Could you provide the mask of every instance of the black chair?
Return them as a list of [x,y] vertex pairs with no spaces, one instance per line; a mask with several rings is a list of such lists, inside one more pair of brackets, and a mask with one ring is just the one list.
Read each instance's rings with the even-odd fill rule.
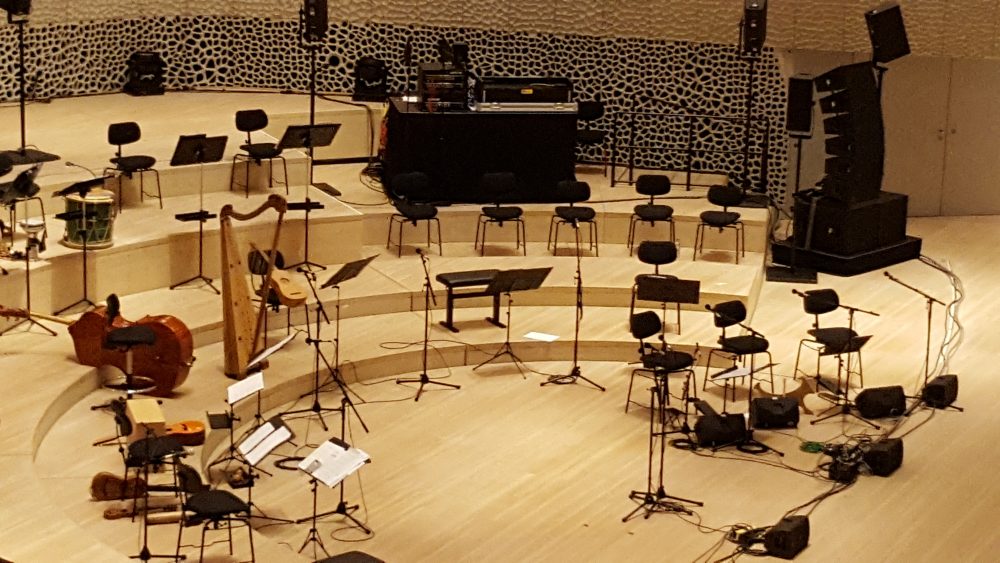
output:
[[794,371],[797,376],[800,372],[799,365],[803,347],[816,352],[816,372],[812,375],[820,385],[824,385],[820,376],[821,358],[831,356],[836,357],[838,361],[838,391],[840,387],[841,371],[846,356],[849,375],[851,371],[850,354],[857,354],[857,372],[862,388],[864,385],[861,349],[871,336],[860,336],[851,326],[820,327],[820,316],[838,309],[840,305],[839,296],[834,289],[806,290],[803,294],[803,308],[807,314],[813,315],[813,328],[807,332],[812,337],[800,340]]
[[[653,379],[657,385],[663,385],[667,404],[670,400],[668,378],[670,374],[681,373],[685,374],[686,384],[697,398],[693,373],[694,357],[688,353],[671,350],[666,343],[663,331],[664,327],[659,316],[654,311],[647,311],[630,316],[630,332],[639,342],[639,351],[642,368],[632,369],[624,412],[628,412],[634,380],[637,374]],[[658,348],[644,341],[658,334],[660,343]]]
[[231,492],[224,490],[213,490],[206,487],[196,487],[184,482],[187,478],[184,472],[179,472],[178,475],[181,498],[181,516],[177,538],[176,557],[179,561],[183,530],[186,527],[202,525],[199,558],[199,562],[204,559],[205,536],[210,527],[214,530],[226,530],[228,534],[229,554],[233,555],[232,529],[234,525],[241,525],[247,528],[250,548],[251,562],[256,561],[253,542],[253,530],[250,524],[251,506]]
[[13,164],[10,158],[4,154],[0,154],[0,176],[3,176],[9,173],[13,170]]
[[[656,301],[662,303],[664,318],[666,311],[666,301],[662,301],[656,290],[657,286],[656,282],[663,279],[676,280],[677,276],[659,273],[660,265],[667,265],[676,261],[678,252],[675,243],[668,241],[644,241],[639,244],[637,252],[639,260],[644,263],[654,265],[654,274],[640,274],[635,277],[631,292],[630,311],[630,319],[634,313],[636,301]],[[679,334],[681,329],[681,306],[679,301],[676,305],[676,313],[678,332]]]
[[274,184],[273,169],[273,160],[281,159],[284,171],[286,194],[289,195],[288,175],[286,159],[282,155],[283,149],[277,143],[253,143],[251,136],[252,132],[260,131],[266,128],[268,124],[268,117],[265,111],[260,109],[238,111],[235,116],[236,128],[240,131],[246,133],[246,143],[239,147],[244,153],[236,153],[233,158],[233,167],[231,171],[230,191],[235,183],[235,172],[238,162],[245,161],[245,195],[249,196],[250,170],[251,162],[260,167],[265,159],[269,164],[268,188],[272,188]]
[[[473,246],[481,248],[481,255],[485,255],[486,237],[487,227],[491,224],[495,224],[502,228],[505,222],[515,223],[516,243],[515,250],[523,245],[523,253],[526,257],[526,242],[525,224],[523,220],[523,208],[516,206],[506,206],[502,205],[517,188],[517,179],[513,173],[505,172],[498,173],[486,173],[481,177],[479,185],[480,192],[487,201],[492,201],[495,205],[482,207],[477,224],[476,240]],[[480,242],[480,230],[483,236]]]
[[[745,364],[746,356],[750,358],[749,374],[751,388],[756,371],[756,355],[766,353],[768,362],[766,366],[769,370],[771,387],[773,392],[774,388],[773,362],[769,350],[769,342],[762,335],[743,323],[747,315],[746,307],[741,301],[733,300],[706,307],[712,311],[715,326],[722,329],[722,333],[718,341],[719,347],[711,350],[708,357],[703,389],[707,388],[713,356],[720,355],[731,361],[733,365],[731,369],[736,369],[738,362]],[[731,327],[739,327],[750,333],[736,336],[727,336],[726,329]],[[732,397],[735,402],[735,383],[732,388]],[[725,379],[726,385],[731,379]]]
[[133,366],[134,348],[138,346],[153,346],[157,339],[156,334],[150,326],[137,324],[110,330],[105,339],[104,348],[117,349],[125,353],[125,365],[123,377],[105,382],[105,387],[125,392],[130,399],[133,394],[147,392],[153,390],[156,386],[155,382],[149,378],[134,374]]
[[395,175],[391,181],[391,201],[396,210],[390,217],[386,248],[391,248],[393,226],[398,225],[397,248],[397,256],[401,256],[403,244],[403,225],[408,222],[415,228],[420,221],[426,222],[427,238],[427,249],[431,248],[431,222],[435,222],[437,229],[439,254],[443,256],[440,221],[437,216],[438,210],[436,206],[424,203],[415,203],[410,201],[413,197],[428,193],[430,185],[430,179],[424,172],[409,172]]
[[594,100],[582,101],[577,101],[577,122],[583,127],[578,127],[576,137],[577,144],[584,146],[601,146],[603,170],[603,174],[607,175],[608,157],[607,149],[603,146],[608,135],[607,131],[592,128],[593,123],[605,116],[605,105],[598,94]]
[[119,212],[122,208],[122,189],[120,176],[124,175],[131,179],[134,174],[138,174],[140,182],[140,201],[144,200],[145,195],[143,178],[146,172],[155,173],[157,186],[157,196],[160,208],[163,208],[159,172],[154,167],[157,161],[154,157],[146,155],[123,155],[122,146],[138,142],[141,137],[141,131],[139,125],[134,122],[124,122],[110,125],[108,129],[108,143],[117,147],[116,156],[110,160],[114,167],[104,169],[105,175],[109,172],[117,172],[119,176],[118,197]]
[[732,184],[711,186],[708,191],[707,198],[712,204],[722,207],[722,211],[714,210],[703,211],[700,215],[700,222],[697,227],[693,256],[693,261],[704,248],[705,228],[717,228],[720,233],[727,229],[733,229],[736,236],[735,255],[737,265],[741,255],[745,255],[745,235],[740,213],[731,211],[727,208],[740,204],[743,198],[742,190],[737,186]]
[[555,254],[558,247],[559,229],[562,224],[576,224],[577,228],[582,224],[588,224],[588,231],[589,249],[595,249],[595,255],[599,256],[598,236],[595,218],[597,213],[592,207],[578,206],[573,204],[586,201],[590,198],[591,191],[588,183],[569,180],[558,182],[556,190],[560,200],[567,202],[569,206],[557,206],[551,219],[547,245]]
[[668,177],[660,175],[640,175],[636,181],[636,192],[642,195],[649,196],[649,202],[635,206],[630,221],[627,239],[629,250],[631,257],[635,241],[635,233],[637,224],[641,222],[648,222],[652,228],[658,222],[664,222],[669,223],[670,235],[669,241],[676,241],[673,217],[674,210],[671,206],[655,203],[655,198],[669,193],[671,189],[671,183]]

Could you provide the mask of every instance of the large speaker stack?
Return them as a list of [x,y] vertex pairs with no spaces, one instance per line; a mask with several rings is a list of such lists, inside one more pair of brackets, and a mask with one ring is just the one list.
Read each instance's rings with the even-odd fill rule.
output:
[[[876,64],[890,61],[909,52],[898,5],[886,5],[865,14],[873,46],[873,61],[840,66],[814,79],[815,90],[820,93],[819,105],[824,117],[822,126],[825,137],[825,174],[817,188],[796,193],[794,199],[794,239],[772,246],[774,262],[788,265],[792,258],[791,246],[798,250],[799,265],[838,275],[854,275],[919,257],[921,240],[906,236],[907,196],[881,191],[885,146],[881,102],[880,76],[875,73],[886,70]],[[804,121],[795,125],[805,130]]]

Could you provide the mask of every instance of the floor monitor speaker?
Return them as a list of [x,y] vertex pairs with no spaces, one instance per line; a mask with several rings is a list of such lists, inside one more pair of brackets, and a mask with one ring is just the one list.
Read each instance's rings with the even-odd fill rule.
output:
[[855,404],[862,417],[868,419],[874,419],[902,415],[906,409],[905,395],[902,386],[883,387],[866,389],[860,392],[855,399]]
[[886,477],[890,475],[901,466],[903,459],[903,443],[901,438],[891,438],[872,443],[863,451],[863,461],[870,468],[873,475]]
[[764,544],[767,554],[782,559],[791,560],[808,545],[810,528],[807,516],[795,515],[785,517],[767,531],[764,535]]
[[752,400],[750,413],[751,427],[759,429],[788,428],[797,427],[799,420],[799,407],[796,399],[789,397],[759,397]]
[[742,442],[746,436],[745,416],[738,414],[709,414],[699,417],[696,422],[694,430],[697,438],[698,445],[702,447],[717,447]]
[[957,375],[949,374],[936,377],[927,384],[923,390],[922,397],[924,403],[934,408],[944,408],[950,405],[956,400],[958,392],[958,380]]

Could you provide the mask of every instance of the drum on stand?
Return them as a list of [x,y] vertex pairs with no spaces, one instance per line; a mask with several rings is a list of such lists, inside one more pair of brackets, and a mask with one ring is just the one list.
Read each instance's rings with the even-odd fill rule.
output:
[[[85,233],[87,238],[86,243],[88,249],[99,249],[111,247],[113,243],[113,227],[116,214],[113,193],[107,190],[99,189],[90,191],[85,198],[77,194],[72,194],[65,197],[65,208],[67,213],[78,211],[82,211],[84,215],[79,218],[67,221],[62,241],[65,246],[76,249],[82,249],[84,245],[84,239]],[[86,217],[86,225],[83,224]]]

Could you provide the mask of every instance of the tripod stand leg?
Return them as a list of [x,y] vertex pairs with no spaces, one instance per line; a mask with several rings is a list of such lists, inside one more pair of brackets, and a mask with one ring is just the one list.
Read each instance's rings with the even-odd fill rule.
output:
[[454,389],[461,389],[460,385],[454,384],[433,380],[425,373],[421,373],[419,378],[401,378],[395,380],[397,384],[419,383],[420,384],[414,401],[419,401],[426,385],[436,385]]

